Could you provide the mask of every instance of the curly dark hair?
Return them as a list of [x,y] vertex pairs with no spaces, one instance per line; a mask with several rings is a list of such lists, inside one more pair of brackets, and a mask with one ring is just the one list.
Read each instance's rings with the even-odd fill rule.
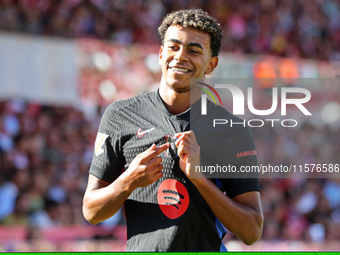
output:
[[178,25],[184,27],[192,27],[207,33],[210,35],[210,47],[212,52],[212,56],[217,56],[220,50],[221,44],[221,40],[223,36],[222,29],[219,23],[217,23],[216,19],[212,17],[206,12],[201,9],[182,9],[184,10],[179,10],[168,14],[163,20],[161,25],[159,26],[158,31],[160,37],[163,45],[164,45],[164,38],[167,30],[170,26],[174,25]]

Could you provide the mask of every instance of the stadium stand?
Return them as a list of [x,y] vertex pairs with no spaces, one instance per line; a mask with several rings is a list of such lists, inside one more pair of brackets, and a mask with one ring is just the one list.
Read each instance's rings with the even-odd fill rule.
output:
[[[36,251],[125,250],[125,226],[123,214],[119,214],[106,224],[91,227],[82,217],[81,206],[98,124],[105,105],[98,105],[96,112],[89,117],[76,107],[51,105],[28,101],[18,98],[0,100],[0,251]],[[290,58],[298,60],[340,61],[340,2],[335,0],[320,1],[286,0],[237,1],[227,0],[206,1],[202,0],[152,0],[144,1],[122,0],[111,1],[107,0],[1,0],[0,5],[0,31],[58,38],[78,39],[79,45],[89,44],[84,49],[90,49],[98,38],[117,47],[134,49],[136,45],[148,45],[150,53],[159,42],[156,32],[157,26],[165,13],[179,8],[200,7],[215,15],[224,28],[225,34],[222,48],[223,52],[232,52],[241,55],[251,54]],[[261,179],[262,201],[265,219],[264,231],[260,242],[251,247],[241,246],[229,232],[225,239],[229,249],[280,250],[299,249],[339,249],[338,244],[333,242],[340,239],[340,179],[317,179],[295,178],[291,179]],[[319,126],[303,121],[304,133],[293,133],[283,129],[266,128],[253,130],[259,163],[286,164],[306,162],[327,163],[339,163],[340,141],[339,125],[329,125]],[[103,79],[103,73],[81,65],[79,83],[82,88],[89,89]],[[140,59],[129,58],[125,63],[152,85],[159,77],[157,71],[149,73],[148,69],[136,64]],[[316,91],[313,95],[325,101],[339,101],[340,90],[326,87]],[[112,76],[120,95],[107,101],[131,96],[149,89],[123,88],[124,82]],[[82,91],[83,96],[89,95],[90,91]],[[287,245],[277,245],[284,240]]]

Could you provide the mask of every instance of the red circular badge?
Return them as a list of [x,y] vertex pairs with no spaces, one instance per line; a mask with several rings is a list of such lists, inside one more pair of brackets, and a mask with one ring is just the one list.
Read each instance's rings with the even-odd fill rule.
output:
[[159,187],[157,194],[158,203],[162,212],[164,213],[164,215],[171,219],[175,219],[183,215],[187,209],[189,204],[189,195],[187,190],[184,185],[180,182],[174,179],[168,179],[163,181]]

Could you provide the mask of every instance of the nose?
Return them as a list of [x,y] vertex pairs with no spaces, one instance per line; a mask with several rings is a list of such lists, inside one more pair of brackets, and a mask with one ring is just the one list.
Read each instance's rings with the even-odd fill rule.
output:
[[184,48],[182,46],[176,53],[174,57],[174,59],[178,61],[178,62],[187,61],[188,59]]

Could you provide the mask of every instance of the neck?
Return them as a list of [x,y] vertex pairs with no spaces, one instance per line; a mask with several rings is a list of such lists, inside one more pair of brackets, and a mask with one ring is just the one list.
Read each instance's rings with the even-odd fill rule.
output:
[[[159,90],[160,96],[164,102],[168,110],[171,114],[179,114],[184,112],[190,108],[192,104],[193,104],[199,100],[201,95],[201,91],[200,90],[190,92],[190,90],[181,92],[176,91],[175,89],[167,85],[163,78],[162,78]],[[195,92],[195,94],[192,93]]]

